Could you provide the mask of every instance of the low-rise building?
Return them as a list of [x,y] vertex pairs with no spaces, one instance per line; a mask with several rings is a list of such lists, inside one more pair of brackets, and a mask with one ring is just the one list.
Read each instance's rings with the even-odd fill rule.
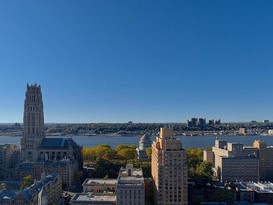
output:
[[236,196],[236,200],[239,201],[245,201],[253,203],[255,200],[255,191],[252,189],[247,188],[242,182],[236,182],[235,184]]
[[63,186],[68,187],[72,186],[76,174],[78,170],[78,163],[76,160],[72,160],[66,159],[68,160],[63,160],[55,162],[51,161],[33,162],[24,162],[17,165],[15,171],[15,179],[22,179],[26,176],[31,175],[34,179],[39,180],[41,175],[43,172],[47,174],[55,173],[59,174],[62,180],[63,184]]
[[269,182],[245,182],[243,183],[245,187],[245,188],[249,190],[254,191],[254,200],[255,202],[266,203],[273,204],[273,183]]

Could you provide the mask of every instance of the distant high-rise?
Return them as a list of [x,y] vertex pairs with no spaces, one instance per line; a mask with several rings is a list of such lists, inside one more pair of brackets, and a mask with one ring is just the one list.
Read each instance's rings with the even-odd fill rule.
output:
[[174,205],[188,205],[188,177],[186,156],[186,152],[182,147],[182,143],[174,137],[173,133],[173,129],[169,128],[161,128],[160,134],[152,144],[152,173],[154,194],[155,198],[154,201],[156,205],[165,205],[169,204]]
[[206,125],[206,118],[191,118],[191,120],[188,120],[187,123],[188,127],[205,127]]
[[214,126],[212,125],[217,125],[221,124],[221,120],[219,119],[210,119],[208,122],[208,124]]
[[42,99],[41,86],[36,84],[34,85],[30,85],[32,86],[27,85],[27,89],[25,94],[24,111],[24,116],[23,121],[24,123],[23,136],[21,139],[21,158],[24,162],[25,160],[32,161],[37,161],[38,157],[38,147],[40,146],[41,142],[45,135],[44,132],[44,120],[43,103]]

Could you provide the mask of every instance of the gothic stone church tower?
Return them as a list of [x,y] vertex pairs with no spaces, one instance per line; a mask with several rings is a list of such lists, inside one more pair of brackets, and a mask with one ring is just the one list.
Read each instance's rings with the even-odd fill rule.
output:
[[22,161],[32,161],[34,162],[38,160],[38,147],[40,146],[41,142],[45,135],[44,132],[44,122],[43,103],[42,99],[41,86],[36,84],[29,86],[27,83],[27,89],[25,94],[24,111],[24,115],[23,124],[24,122],[23,136],[21,139],[21,157]]

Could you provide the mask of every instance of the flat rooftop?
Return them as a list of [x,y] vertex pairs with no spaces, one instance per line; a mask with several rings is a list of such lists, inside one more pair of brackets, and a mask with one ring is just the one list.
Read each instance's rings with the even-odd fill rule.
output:
[[252,182],[245,182],[244,184],[246,185],[248,189],[250,189],[254,190],[259,193],[273,193],[273,184],[270,182],[256,182],[258,183]]
[[117,184],[117,179],[107,179],[91,178],[87,178],[83,183],[83,185],[87,185],[96,184],[96,185],[101,184],[101,185],[106,184],[110,184],[114,185]]
[[118,180],[118,184],[133,184],[135,185],[140,184],[138,185],[144,184],[144,180],[143,173],[141,168],[131,168],[130,171],[131,172],[129,175],[129,169],[125,168],[121,168],[119,174]]
[[115,203],[116,201],[116,195],[112,194],[106,194],[108,193],[102,194],[91,194],[81,193],[77,193],[79,194],[75,194],[71,200],[71,201],[78,202],[104,202]]

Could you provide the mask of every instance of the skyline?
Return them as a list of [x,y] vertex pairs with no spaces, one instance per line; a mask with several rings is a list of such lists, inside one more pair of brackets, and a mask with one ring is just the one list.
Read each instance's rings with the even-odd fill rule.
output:
[[193,1],[152,2],[138,1],[83,1],[79,2],[69,1],[52,2],[12,1],[0,1],[0,76],[1,74],[0,91],[2,98],[0,102],[0,123],[22,122],[24,98],[27,83],[41,85],[44,104],[45,122],[62,123],[115,122],[185,122],[192,117],[219,118],[224,122],[247,122],[253,120],[261,121],[267,119],[273,122],[273,94],[272,90],[273,84],[273,60],[272,56],[273,46],[272,36],[273,32],[273,2],[269,1]]

